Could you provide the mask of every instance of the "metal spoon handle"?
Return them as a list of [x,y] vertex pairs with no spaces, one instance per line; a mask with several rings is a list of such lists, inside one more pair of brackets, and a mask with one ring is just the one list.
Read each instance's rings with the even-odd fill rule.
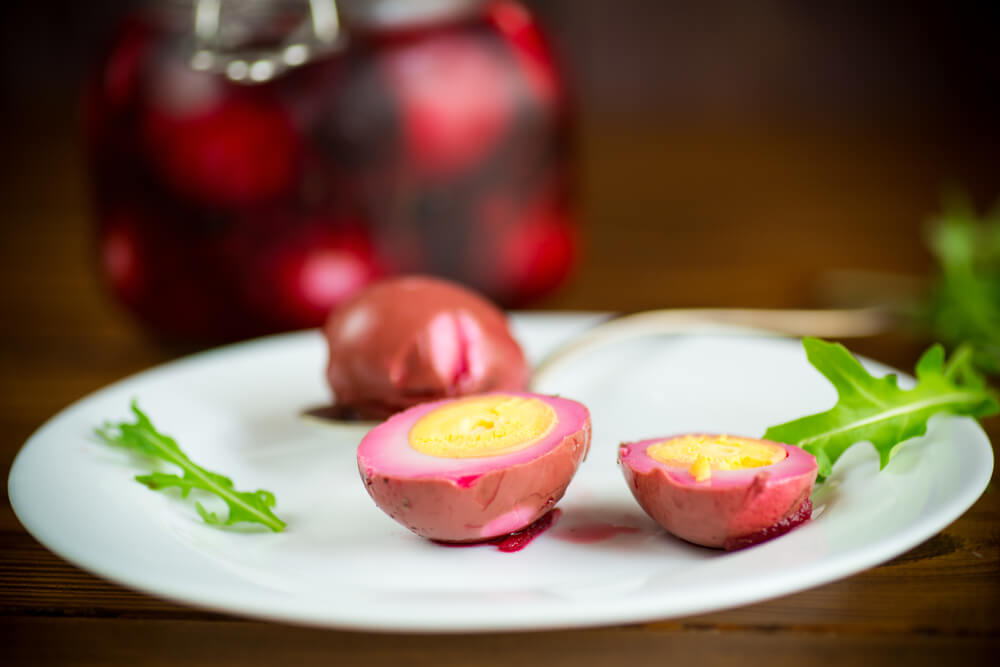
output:
[[559,364],[586,351],[611,343],[654,335],[690,333],[714,325],[725,325],[739,327],[762,334],[836,338],[865,337],[885,332],[898,322],[899,316],[896,310],[886,305],[849,309],[787,310],[783,309],[726,309],[722,308],[670,309],[647,311],[616,317],[602,323],[575,337],[546,356],[536,367],[532,375],[532,386],[538,386],[544,376]]

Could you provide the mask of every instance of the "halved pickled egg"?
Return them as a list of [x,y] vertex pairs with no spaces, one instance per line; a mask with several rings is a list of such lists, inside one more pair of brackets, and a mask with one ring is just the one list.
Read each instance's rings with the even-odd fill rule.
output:
[[421,404],[396,414],[369,432],[359,445],[357,456],[359,471],[368,492],[380,509],[418,535],[440,541],[465,542],[486,540],[517,531],[534,522],[559,501],[589,448],[591,431],[589,411],[582,404],[565,398],[518,392],[498,392]]
[[811,504],[809,497],[817,476],[817,463],[812,455],[795,446],[763,440],[719,434],[695,433],[624,443],[619,446],[619,461],[629,487],[642,508],[671,534],[690,542],[709,547],[735,549],[776,537],[811,517]]

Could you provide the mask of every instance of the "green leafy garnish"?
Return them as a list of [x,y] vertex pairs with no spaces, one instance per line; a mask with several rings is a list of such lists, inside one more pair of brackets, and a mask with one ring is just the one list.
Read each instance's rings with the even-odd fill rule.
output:
[[95,431],[96,435],[107,444],[125,448],[133,452],[174,464],[182,470],[182,475],[154,471],[145,475],[137,475],[135,479],[153,490],[179,488],[183,498],[187,498],[192,489],[199,489],[215,495],[222,499],[228,507],[228,515],[224,520],[198,502],[194,506],[202,519],[208,524],[229,526],[241,522],[262,524],[275,532],[281,532],[286,524],[273,513],[272,508],[277,501],[271,492],[264,490],[245,492],[235,490],[232,480],[220,474],[206,470],[193,462],[180,448],[172,438],[158,431],[133,399],[130,407],[136,418],[135,422],[106,423]]
[[978,217],[965,197],[954,195],[946,203],[943,212],[933,222],[928,244],[940,267],[928,301],[920,314],[920,319],[936,338],[950,344],[968,343],[972,348],[974,361],[979,368],[990,374],[1000,374],[1000,205],[988,216]]
[[908,390],[898,388],[895,374],[877,378],[868,373],[843,345],[806,337],[803,342],[809,362],[832,383],[838,394],[838,402],[829,410],[770,427],[764,435],[766,439],[800,446],[817,458],[820,480],[831,474],[833,465],[846,450],[858,442],[869,441],[878,452],[881,470],[888,462],[895,448],[906,440],[924,435],[929,417],[940,412],[977,417],[983,417],[1000,412],[1000,404],[974,366],[972,349],[968,346],[960,348],[946,365],[943,346],[937,344],[926,350],[916,365],[916,386]]

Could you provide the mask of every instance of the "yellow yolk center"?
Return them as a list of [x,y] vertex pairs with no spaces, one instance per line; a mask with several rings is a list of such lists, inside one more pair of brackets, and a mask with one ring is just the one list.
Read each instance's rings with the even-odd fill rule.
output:
[[738,470],[771,465],[785,458],[788,453],[781,447],[772,443],[738,437],[698,435],[686,435],[650,445],[646,450],[648,456],[664,464],[677,467],[687,467],[690,474],[699,482],[710,479],[712,470]]
[[514,396],[493,395],[463,399],[431,411],[419,419],[409,432],[409,444],[416,451],[437,457],[458,458],[486,457],[509,453],[532,445],[548,434],[558,421],[555,411],[550,405],[539,399]]

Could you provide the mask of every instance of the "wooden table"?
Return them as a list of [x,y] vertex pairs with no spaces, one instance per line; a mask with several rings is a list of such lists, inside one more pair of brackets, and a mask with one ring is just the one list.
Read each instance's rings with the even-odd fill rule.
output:
[[[444,637],[370,634],[293,627],[214,614],[147,597],[95,578],[46,551],[17,523],[5,494],[0,507],[0,663],[43,665],[242,665],[306,664],[565,665],[674,664],[861,664],[992,664],[1000,643],[1000,493],[993,484],[973,508],[942,533],[888,563],[842,581],[751,606],[705,615],[630,626],[572,631]],[[985,197],[998,194],[987,151],[976,143],[899,128],[832,130],[664,123],[662,119],[590,119],[581,126],[581,207],[590,250],[573,283],[542,307],[635,310],[662,306],[729,305],[787,307],[823,305],[832,269],[925,273],[931,265],[918,233],[946,177],[964,180]],[[69,124],[42,117],[5,142],[2,207],[0,354],[0,465],[5,471],[30,433],[61,408],[107,383],[195,349],[163,346],[145,335],[108,299],[95,276],[80,155]],[[856,350],[897,366],[910,368],[923,343],[895,334],[851,343]],[[994,442],[1000,439],[1000,419],[985,424]]]

